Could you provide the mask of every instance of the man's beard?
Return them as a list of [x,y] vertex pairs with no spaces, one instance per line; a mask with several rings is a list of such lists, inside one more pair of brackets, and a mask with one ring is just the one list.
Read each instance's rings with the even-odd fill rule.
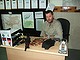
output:
[[47,21],[48,23],[52,23],[54,19],[54,18],[50,21],[51,22]]

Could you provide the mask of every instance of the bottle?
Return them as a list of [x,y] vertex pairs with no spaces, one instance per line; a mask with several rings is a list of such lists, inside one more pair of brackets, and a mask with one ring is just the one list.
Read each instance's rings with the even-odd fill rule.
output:
[[66,41],[67,40],[63,39],[62,40],[59,47],[59,51],[57,52],[65,54],[67,53],[67,48]]
[[25,38],[25,52],[27,48],[30,48],[29,45],[31,41],[30,40],[30,36],[31,35],[27,34],[27,38]]

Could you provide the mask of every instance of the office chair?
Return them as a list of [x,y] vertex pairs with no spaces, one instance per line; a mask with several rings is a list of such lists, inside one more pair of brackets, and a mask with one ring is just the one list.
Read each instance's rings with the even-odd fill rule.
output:
[[67,19],[61,18],[56,19],[59,21],[60,21],[61,25],[62,25],[63,33],[63,39],[67,39],[67,42],[69,42],[69,37],[70,33],[69,35],[70,27],[70,23]]

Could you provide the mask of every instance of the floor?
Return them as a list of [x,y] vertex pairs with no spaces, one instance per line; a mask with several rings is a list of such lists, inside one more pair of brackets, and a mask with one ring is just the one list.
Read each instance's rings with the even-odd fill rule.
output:
[[8,60],[7,57],[6,49],[1,47],[0,48],[0,60]]
[[72,49],[67,50],[70,52],[68,54],[70,55],[64,59],[67,60],[80,60],[80,50]]
[[[80,50],[71,49],[67,50],[69,51],[69,56],[64,58],[66,59],[64,60],[80,60]],[[0,47],[0,60],[8,60],[7,57],[6,49],[2,47]]]

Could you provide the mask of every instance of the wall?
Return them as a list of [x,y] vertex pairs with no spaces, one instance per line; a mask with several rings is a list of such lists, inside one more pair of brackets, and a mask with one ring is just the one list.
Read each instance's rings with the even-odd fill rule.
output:
[[80,13],[74,12],[54,12],[55,19],[56,18],[65,18],[69,20],[70,22],[70,36],[69,41],[70,39],[69,44],[69,48],[74,49],[79,49],[80,51]]
[[56,6],[62,6],[62,0],[50,0],[49,2],[54,4]]

